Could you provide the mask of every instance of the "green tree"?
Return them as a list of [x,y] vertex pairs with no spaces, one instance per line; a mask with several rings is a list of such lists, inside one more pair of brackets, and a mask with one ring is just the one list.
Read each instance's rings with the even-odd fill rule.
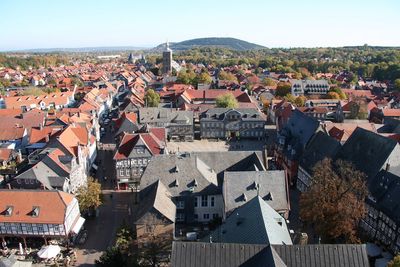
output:
[[237,99],[232,95],[234,94],[227,93],[222,95],[221,95],[216,98],[216,103],[217,107],[224,108],[236,108],[238,107],[238,103]]
[[88,177],[87,186],[83,186],[79,187],[76,194],[79,204],[80,209],[83,213],[88,212],[95,209],[101,205],[101,184],[93,179],[92,177]]
[[98,260],[95,260],[95,265],[99,267],[112,267],[117,266],[124,267],[133,266],[128,264],[128,260],[126,256],[121,251],[118,247],[110,247],[102,254]]
[[289,83],[285,83],[281,82],[277,84],[277,88],[275,94],[277,96],[283,97],[290,93],[291,93],[291,84]]
[[316,164],[313,169],[312,181],[309,190],[300,196],[300,218],[308,224],[313,225],[317,234],[321,236],[324,241],[331,242],[339,239],[351,243],[359,241],[356,232],[360,219],[364,217],[366,213],[365,204],[365,198],[367,194],[366,178],[365,174],[355,169],[351,163],[339,160],[334,163],[329,159],[324,159]]
[[337,93],[340,99],[342,100],[347,99],[347,98],[346,94],[338,87],[336,86],[331,88],[330,88],[329,92],[333,92]]
[[389,262],[387,266],[390,267],[400,267],[400,256],[399,254],[397,255]]
[[177,80],[178,83],[189,84],[195,85],[196,83],[196,79],[197,77],[195,72],[191,69],[186,69],[182,70],[178,73]]
[[400,78],[399,78],[395,80],[394,83],[394,89],[398,91],[400,91]]
[[153,90],[154,89],[148,89],[146,93],[144,98],[145,100],[146,105],[149,107],[157,107],[159,105],[160,101],[160,95]]

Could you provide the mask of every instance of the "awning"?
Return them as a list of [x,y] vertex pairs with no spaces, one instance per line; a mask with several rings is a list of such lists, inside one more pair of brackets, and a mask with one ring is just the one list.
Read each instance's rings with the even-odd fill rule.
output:
[[82,227],[85,221],[86,220],[82,217],[81,216],[75,224],[73,228],[72,227],[72,232],[76,234],[78,234]]
[[97,171],[98,170],[98,166],[97,165],[93,163],[92,166],[93,169]]

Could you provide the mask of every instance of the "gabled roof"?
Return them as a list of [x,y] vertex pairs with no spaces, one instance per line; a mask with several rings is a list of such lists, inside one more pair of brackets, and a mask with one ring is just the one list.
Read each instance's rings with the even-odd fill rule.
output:
[[340,148],[340,143],[333,138],[320,131],[315,134],[315,135],[311,140],[307,146],[303,154],[300,159],[299,165],[310,174],[312,174],[312,169],[316,163],[326,158],[332,159],[336,154]]
[[288,246],[282,245],[273,245],[272,247],[277,253],[287,267],[365,267],[370,266],[365,244],[360,245],[358,244],[325,244],[313,245],[292,245]]
[[172,246],[171,265],[173,267],[186,267],[190,266],[203,267],[280,267],[286,267],[286,266],[272,247],[268,245],[250,244],[215,243],[205,242],[179,242],[175,241]]
[[131,152],[136,145],[140,143],[145,145],[149,150],[152,155],[159,155],[166,146],[165,132],[165,128],[150,128],[149,132],[147,133],[128,134],[124,134],[119,146],[114,156],[115,161],[116,160],[124,159],[128,158]]
[[[229,212],[246,203],[246,201],[255,197],[259,196],[272,207],[275,211],[284,210],[289,210],[288,188],[287,186],[285,172],[280,170],[273,171],[253,171],[231,172],[224,172],[223,191],[223,195],[225,208],[225,212],[229,213]],[[242,196],[246,196],[246,200]]]
[[[366,130],[361,128],[357,128],[336,155],[336,159],[340,159],[348,161],[354,164],[357,169],[365,173],[369,179],[373,178],[380,170],[389,157],[398,143],[394,140]],[[393,166],[399,166],[400,162],[389,162]]]
[[[75,199],[73,195],[61,191],[39,190],[0,190],[0,222],[37,223],[64,224],[67,206]],[[29,214],[33,211],[33,207],[39,207],[39,215],[35,217]],[[9,206],[12,206],[11,216],[6,216],[3,214]]]
[[[232,243],[257,244],[262,244],[283,245],[281,244],[291,245],[292,241],[287,228],[285,219],[282,217],[263,200],[260,196],[257,196],[252,199],[232,212],[226,220],[226,221],[210,234],[211,238],[213,242]],[[210,237],[206,236],[203,240],[208,241]]]
[[12,127],[14,128],[2,129],[0,127],[0,141],[7,141],[18,140],[23,138],[26,132],[26,129],[22,127]]
[[[150,224],[146,215],[148,213],[152,213],[157,212],[165,218],[171,223],[175,223],[176,211],[176,207],[171,198],[171,194],[162,182],[159,180],[149,187],[145,192],[141,194],[142,199],[141,199],[139,207],[135,214],[135,224]],[[160,220],[159,224],[167,224],[161,220]],[[152,221],[151,223],[153,224],[156,222]]]

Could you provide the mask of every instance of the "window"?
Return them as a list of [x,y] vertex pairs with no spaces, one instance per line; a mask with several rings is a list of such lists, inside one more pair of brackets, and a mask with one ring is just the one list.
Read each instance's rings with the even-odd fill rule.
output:
[[44,225],[38,225],[38,230],[39,232],[43,232],[44,231],[43,226]]
[[184,205],[184,201],[178,201],[177,204],[177,209],[184,209],[185,203]]
[[32,232],[33,230],[32,229],[32,225],[31,224],[27,224],[26,226],[27,232]]
[[119,176],[124,176],[124,169],[120,169],[119,172]]
[[208,220],[209,219],[209,215],[210,214],[206,213],[204,214],[203,215],[203,219]]
[[201,206],[203,207],[207,207],[207,196],[203,196],[205,195],[201,196]]
[[211,196],[213,197],[210,197],[210,206],[213,207],[214,207],[215,203],[215,197]]
[[130,169],[127,169],[125,170],[126,176],[130,176]]
[[194,197],[194,207],[198,207],[198,198],[196,197]]
[[218,213],[214,213],[213,215],[213,219],[218,218],[219,217]]
[[145,233],[152,233],[154,230],[154,226],[152,225],[146,225],[145,228]]
[[177,213],[176,216],[176,220],[177,222],[181,222],[185,220],[185,217],[183,213]]
[[59,226],[60,225],[54,225],[54,230],[55,232],[59,232],[60,231]]

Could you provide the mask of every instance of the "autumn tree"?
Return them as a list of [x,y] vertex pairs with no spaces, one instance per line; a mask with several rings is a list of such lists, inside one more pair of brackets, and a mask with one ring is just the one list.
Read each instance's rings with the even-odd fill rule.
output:
[[218,77],[221,80],[226,80],[230,81],[237,82],[237,77],[233,74],[229,72],[224,71],[220,71]]
[[307,100],[308,99],[304,96],[299,96],[295,99],[294,104],[298,107],[304,107]]
[[339,94],[335,92],[328,92],[326,96],[327,99],[335,99],[339,100],[340,98]]
[[232,95],[234,94],[227,93],[222,95],[221,95],[216,98],[216,103],[217,107],[224,108],[236,108],[238,107],[238,103],[237,99]]
[[197,75],[196,80],[197,85],[198,83],[205,84],[211,84],[212,82],[212,78],[209,74],[208,72],[205,71],[201,72],[201,73]]
[[300,217],[306,224],[313,225],[316,232],[322,239],[328,242],[339,239],[351,243],[359,241],[356,232],[357,227],[360,219],[364,217],[366,213],[365,204],[365,197],[367,196],[366,175],[355,169],[351,163],[339,160],[334,163],[329,159],[324,159],[316,164],[313,170],[312,182],[309,190],[301,195],[300,200]]
[[289,93],[285,95],[284,98],[285,100],[291,103],[295,103],[296,97],[293,95]]
[[345,100],[343,99],[347,99],[347,97],[345,93],[338,87],[333,87],[331,88],[330,88],[329,92],[334,92],[338,94],[339,98],[340,99]]
[[158,106],[160,102],[160,98],[159,94],[154,91],[153,89],[148,89],[146,93],[144,99],[147,106],[148,107],[156,107]]
[[400,256],[399,254],[397,255],[388,263],[387,267],[400,267]]
[[291,85],[292,84],[288,83],[281,82],[277,84],[277,87],[275,95],[278,96],[283,97],[290,93],[291,93]]
[[262,84],[266,86],[275,86],[277,84],[273,79],[269,78],[265,78],[262,80]]
[[394,89],[398,91],[400,91],[400,77],[398,80],[397,78],[394,82]]
[[90,177],[88,179],[87,186],[82,186],[78,188],[77,193],[76,193],[80,208],[83,213],[88,212],[95,209],[101,205],[101,184],[93,179],[94,178]]

